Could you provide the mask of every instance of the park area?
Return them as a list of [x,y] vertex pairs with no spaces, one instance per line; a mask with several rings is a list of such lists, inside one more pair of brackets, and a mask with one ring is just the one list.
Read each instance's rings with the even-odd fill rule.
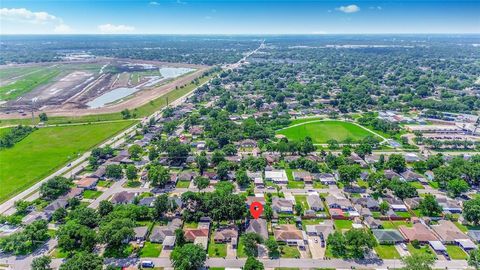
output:
[[334,121],[314,120],[312,121],[295,124],[283,129],[277,131],[277,134],[284,135],[290,140],[297,140],[295,141],[303,140],[306,136],[311,137],[314,144],[324,144],[331,140],[335,140],[341,143],[346,140],[357,141],[361,140],[368,136],[377,136],[360,126],[352,123],[340,121]]
[[12,147],[0,150],[0,163],[2,168],[0,172],[0,202],[4,201],[13,195],[26,189],[68,162],[75,159],[80,155],[135,123],[135,121],[120,121],[108,123],[67,126],[49,127],[41,128],[33,132]]

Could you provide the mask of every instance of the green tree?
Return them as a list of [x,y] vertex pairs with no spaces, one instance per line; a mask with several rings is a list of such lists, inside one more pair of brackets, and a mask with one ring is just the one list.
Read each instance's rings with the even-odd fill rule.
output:
[[360,176],[361,172],[361,168],[357,165],[341,165],[338,170],[340,181],[345,184],[345,185],[350,186],[352,182],[356,181]]
[[331,254],[335,257],[339,257],[341,258],[346,256],[347,254],[347,244],[346,240],[344,236],[341,232],[335,231],[335,232],[329,235],[327,239],[327,244],[330,248]]
[[58,247],[63,251],[68,252],[85,251],[89,252],[93,251],[93,249],[96,243],[96,235],[95,231],[91,229],[86,226],[80,224],[75,221],[68,221],[65,225],[61,226],[57,232],[58,243]]
[[470,187],[466,181],[462,179],[453,179],[447,183],[447,190],[450,196],[455,198],[455,197],[459,196],[463,193],[468,191]]
[[149,167],[147,176],[150,181],[151,181],[152,185],[159,187],[163,187],[167,184],[170,179],[170,174],[169,170],[164,167],[160,165],[153,165]]
[[303,207],[301,203],[296,203],[295,206],[295,211],[298,216],[304,215],[303,214]]
[[181,229],[177,229],[175,230],[175,234],[176,242],[175,240],[176,246],[181,247],[186,243],[186,241],[183,230]]
[[67,210],[64,208],[59,208],[55,210],[52,215],[52,220],[56,222],[57,223],[64,223],[65,219],[67,216]]
[[41,198],[48,200],[53,200],[66,193],[70,190],[70,186],[72,182],[71,180],[66,178],[57,176],[44,182],[40,187],[40,194]]
[[315,147],[313,144],[312,138],[307,136],[308,137],[305,137],[300,146],[300,151],[305,155],[314,151],[315,151],[316,148]]
[[132,239],[135,234],[133,228],[135,224],[131,219],[125,218],[116,218],[108,222],[102,223],[99,229],[99,233],[98,235],[101,242],[106,244],[110,247],[117,248],[121,246],[123,241],[130,239]]
[[195,185],[200,191],[208,187],[210,183],[210,180],[207,178],[199,176],[198,176],[194,178],[194,183]]
[[243,270],[264,270],[264,265],[254,257],[248,257],[243,268]]
[[364,254],[369,251],[377,245],[377,241],[376,240],[371,233],[361,229],[351,229],[345,233],[345,239],[348,244],[348,249],[352,257],[357,259],[364,258]]
[[198,168],[201,175],[203,175],[203,173],[208,167],[208,161],[207,157],[202,155],[198,155],[197,157],[196,155],[196,163]]
[[70,212],[69,217],[70,220],[74,220],[78,222],[79,224],[84,225],[93,229],[97,226],[100,220],[100,218],[97,212],[93,209],[82,205],[82,206],[76,208]]
[[401,173],[405,171],[406,169],[406,162],[404,157],[400,154],[391,154],[386,164],[387,168],[391,169],[396,172],[399,173]]
[[136,144],[132,144],[128,149],[129,154],[132,159],[137,159],[143,153],[143,149],[138,145]]
[[240,187],[245,187],[249,185],[250,184],[250,180],[245,170],[244,169],[240,169],[236,171],[235,176],[237,183]]
[[429,254],[419,253],[414,253],[410,255],[402,257],[402,261],[404,265],[403,270],[429,270],[433,269],[433,266],[435,262],[435,257]]
[[480,268],[480,249],[476,248],[478,249],[472,249],[474,250],[470,251],[468,260],[468,264],[473,267],[477,270],[479,270]]
[[48,121],[48,117],[46,113],[44,112],[43,112],[39,114],[39,117],[40,121],[44,122]]
[[105,200],[101,200],[103,201],[100,201],[98,211],[99,215],[102,217],[106,216],[112,212],[114,208],[113,204],[109,201]]
[[382,214],[386,214],[390,208],[389,204],[387,203],[389,202],[383,201],[379,204],[380,211]]
[[103,266],[103,259],[99,256],[95,254],[91,253],[84,252],[80,252],[73,255],[73,256],[60,266],[60,270],[83,270],[87,269],[92,270],[102,270]]
[[31,270],[49,270],[53,269],[50,267],[51,262],[51,258],[47,256],[41,256],[33,259],[31,265]]
[[168,195],[166,194],[162,194],[159,196],[155,198],[153,209],[153,215],[156,220],[160,220],[167,211],[169,206],[169,202]]
[[246,233],[244,236],[244,250],[246,255],[250,257],[257,257],[258,255],[258,250],[257,245],[262,243],[263,241],[262,237],[259,235],[255,233]]
[[128,180],[132,181],[137,179],[137,170],[135,166],[131,164],[126,167],[126,176]]
[[422,214],[426,216],[439,216],[443,209],[442,208],[438,203],[438,202],[434,196],[430,194],[426,194],[426,196],[420,201],[419,208]]
[[465,201],[463,206],[464,208],[463,215],[466,220],[475,224],[476,225],[480,223],[480,196],[476,196],[475,198],[467,201]]
[[265,244],[268,250],[268,256],[271,258],[276,258],[280,257],[279,247],[277,241],[273,239],[270,239],[266,241]]
[[199,245],[191,244],[186,244],[179,247],[175,247],[170,256],[170,260],[172,261],[172,264],[175,269],[188,270],[195,270],[199,269],[203,267],[206,260],[206,253],[203,247]]
[[105,172],[106,177],[114,179],[120,179],[123,177],[123,173],[122,166],[117,164],[108,164],[106,168],[106,174]]

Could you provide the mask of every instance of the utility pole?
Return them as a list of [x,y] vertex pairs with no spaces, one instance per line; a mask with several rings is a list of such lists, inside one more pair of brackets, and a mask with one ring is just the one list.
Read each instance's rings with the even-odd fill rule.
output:
[[168,99],[168,95],[166,98],[166,106],[167,108],[169,104]]

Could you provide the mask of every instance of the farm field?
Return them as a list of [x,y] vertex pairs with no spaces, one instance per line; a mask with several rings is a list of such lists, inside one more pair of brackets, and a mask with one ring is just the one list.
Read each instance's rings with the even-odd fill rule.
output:
[[11,148],[0,150],[0,163],[2,168],[0,171],[0,203],[12,195],[21,191],[27,188],[64,164],[73,159],[79,154],[84,152],[124,129],[136,122],[134,121],[124,121],[120,122],[96,124],[89,125],[67,126],[41,128],[31,134]]
[[315,120],[312,122],[306,122],[291,126],[277,131],[277,134],[285,135],[288,139],[295,140],[302,140],[307,136],[311,137],[314,143],[321,144],[333,139],[342,142],[348,139],[355,141],[360,140],[368,136],[375,136],[374,134],[352,123],[340,121],[327,121]]

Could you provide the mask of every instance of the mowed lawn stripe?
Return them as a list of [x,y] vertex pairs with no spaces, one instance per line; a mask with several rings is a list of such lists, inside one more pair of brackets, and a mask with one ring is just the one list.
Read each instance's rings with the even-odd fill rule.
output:
[[120,122],[71,126],[52,127],[40,128],[15,145],[11,148],[0,150],[0,202],[4,201],[14,194],[22,191],[48,175],[64,164],[97,145],[135,123],[135,121],[125,121]]
[[348,138],[357,141],[369,136],[375,136],[374,134],[352,123],[340,121],[316,121],[297,125],[280,130],[276,133],[284,135],[289,139],[294,140],[302,140],[307,136],[311,137],[314,143],[325,143],[329,140],[334,139],[340,142],[344,141]]

